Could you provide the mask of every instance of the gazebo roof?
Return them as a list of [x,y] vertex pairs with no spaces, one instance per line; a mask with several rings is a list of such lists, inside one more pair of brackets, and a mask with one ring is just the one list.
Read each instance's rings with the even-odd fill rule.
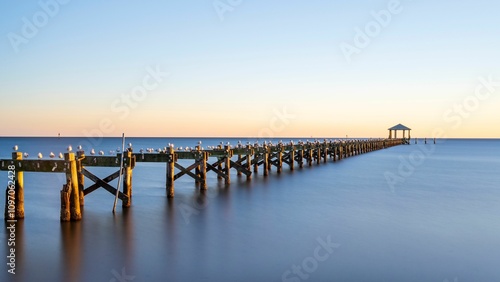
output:
[[411,130],[411,129],[401,124],[398,124],[388,129],[389,130]]

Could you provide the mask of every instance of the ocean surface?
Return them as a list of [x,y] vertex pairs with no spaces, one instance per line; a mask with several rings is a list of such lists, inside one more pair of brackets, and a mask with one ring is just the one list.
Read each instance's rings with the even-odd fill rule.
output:
[[[133,172],[133,202],[131,208],[122,209],[120,202],[116,214],[111,213],[114,197],[102,188],[86,196],[82,222],[60,223],[60,191],[65,180],[62,174],[40,173],[25,173],[25,219],[18,222],[15,228],[15,274],[9,273],[8,258],[10,254],[8,224],[4,223],[0,233],[0,281],[101,281],[112,282],[135,281],[351,281],[405,281],[426,282],[500,281],[500,140],[462,139],[440,139],[437,143],[402,145],[341,160],[290,171],[286,166],[279,175],[274,167],[268,178],[262,175],[262,170],[249,181],[233,172],[231,185],[227,187],[212,172],[208,172],[208,192],[202,193],[189,176],[183,176],[175,182],[175,199],[167,199],[165,185],[165,164],[138,163]],[[56,155],[71,144],[75,149],[80,143],[88,153],[91,146],[107,153],[121,146],[121,138],[88,139],[82,138],[16,138],[0,137],[0,158],[10,159],[14,144],[33,158],[40,152],[47,157],[52,150]],[[141,148],[162,148],[170,143],[180,146],[195,146],[199,138],[127,138],[136,152]],[[216,145],[221,141],[236,144],[238,139],[202,138],[203,146]],[[116,170],[112,168],[89,168],[92,172],[103,178]],[[7,188],[8,174],[2,170],[0,174],[0,187]],[[6,194],[2,191],[0,201],[4,206]],[[93,183],[86,178],[86,186]]]

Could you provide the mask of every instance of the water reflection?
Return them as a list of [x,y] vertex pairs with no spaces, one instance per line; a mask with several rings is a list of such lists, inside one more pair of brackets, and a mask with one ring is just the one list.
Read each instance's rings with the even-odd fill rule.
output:
[[82,244],[83,246],[82,237],[82,222],[61,222],[60,230],[61,234],[61,247],[60,249],[61,253],[60,258],[63,271],[63,277],[65,281],[77,281],[81,278],[82,254]]

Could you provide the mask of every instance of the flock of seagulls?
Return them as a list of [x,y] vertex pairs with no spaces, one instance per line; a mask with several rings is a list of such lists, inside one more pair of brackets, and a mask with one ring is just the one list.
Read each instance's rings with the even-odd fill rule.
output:
[[[147,149],[142,148],[138,151],[142,154],[147,153],[166,153],[168,148],[175,148],[176,151],[190,151],[195,150],[199,146],[201,150],[205,150],[205,148],[201,146],[202,142],[198,141],[196,147],[174,147],[174,144],[168,142],[168,146],[161,148],[145,148]],[[220,142],[220,144],[216,146],[207,146],[208,150],[220,149],[226,147],[231,149],[234,147],[228,142]],[[276,145],[271,140],[267,141],[263,141],[262,146],[285,145],[281,139]],[[305,142],[300,140],[297,141],[297,144],[301,145],[305,144],[316,143],[322,142],[317,139],[313,141],[306,140]],[[116,150],[109,150],[109,155],[114,155],[121,152],[121,148],[117,148]],[[331,140],[327,140],[325,139],[322,141],[339,142],[351,141],[355,139],[349,140],[337,140],[339,139]],[[49,158],[52,159],[56,157],[56,155],[53,151],[49,153]],[[239,148],[243,148],[243,144],[240,140],[235,147]],[[106,154],[102,149],[97,152],[98,155],[104,156]],[[258,140],[253,143],[253,147],[259,147],[260,145]],[[93,147],[90,151],[90,155],[96,155],[96,152]],[[70,144],[67,148],[67,152],[72,152],[73,148]],[[12,149],[16,151],[20,150],[18,145],[14,145]],[[41,152],[37,154],[38,159],[43,159],[43,155]],[[63,159],[64,157],[63,153],[59,152],[58,157],[59,159]],[[27,152],[23,152],[23,158],[28,158],[29,154]],[[79,145],[76,147],[79,151],[83,150],[83,146]],[[245,146],[251,146],[251,142],[247,141]],[[290,140],[288,144],[294,145],[294,141]],[[132,148],[132,143],[128,143],[128,148]]]

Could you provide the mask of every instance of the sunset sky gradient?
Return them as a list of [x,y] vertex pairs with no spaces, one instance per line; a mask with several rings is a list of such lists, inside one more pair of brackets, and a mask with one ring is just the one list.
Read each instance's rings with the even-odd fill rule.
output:
[[[436,129],[442,130],[446,137],[481,137],[500,138],[500,16],[500,2],[480,0],[450,1],[367,1],[243,1],[228,0],[214,1],[70,1],[43,0],[39,1],[0,1],[0,92],[0,136],[80,136],[89,135],[120,136],[123,131],[127,136],[330,137],[387,137],[387,128],[401,122],[411,128],[413,137],[430,137]],[[347,43],[358,51],[347,57],[343,48]],[[390,12],[390,7],[397,7],[397,13]]]

